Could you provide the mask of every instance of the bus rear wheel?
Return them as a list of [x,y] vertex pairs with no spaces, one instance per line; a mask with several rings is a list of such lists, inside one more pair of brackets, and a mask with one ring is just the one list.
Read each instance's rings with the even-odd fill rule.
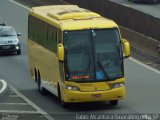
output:
[[118,104],[118,100],[110,100],[109,103],[111,106],[117,106]]
[[47,94],[46,90],[42,87],[41,81],[41,77],[39,72],[38,70],[38,74],[37,81],[38,90],[42,95],[46,95]]
[[37,75],[37,71],[35,67],[34,72],[34,81],[37,82],[38,81],[37,78],[38,80]]

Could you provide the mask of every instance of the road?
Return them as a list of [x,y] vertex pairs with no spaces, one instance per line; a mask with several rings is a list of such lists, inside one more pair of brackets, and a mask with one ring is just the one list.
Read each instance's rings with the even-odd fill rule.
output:
[[28,65],[27,42],[27,19],[28,9],[25,7],[14,3],[9,0],[1,0],[0,9],[0,21],[5,23],[9,25],[13,25],[17,32],[21,32],[22,36],[20,37],[22,46],[22,55],[6,55],[0,56],[0,78],[6,80],[8,84],[14,87],[18,91],[22,94],[34,104],[46,112],[51,116],[57,120],[63,120],[61,119],[69,120],[73,120],[78,119],[79,115],[103,114],[118,114],[125,113],[123,114],[131,113],[129,114],[145,113],[143,114],[150,113],[160,113],[160,103],[159,105],[160,98],[159,94],[160,82],[160,72],[147,66],[142,64],[131,58],[125,60],[125,65],[126,87],[127,85],[126,92],[126,99],[119,102],[119,105],[116,107],[112,107],[107,104],[109,103],[95,103],[75,104],[71,104],[70,108],[66,109],[63,108],[60,103],[56,97],[52,95],[42,96],[38,93],[36,84],[31,79],[29,73]]
[[126,0],[109,0],[115,2],[119,4],[121,4],[128,7],[138,10],[144,13],[149,14],[158,18],[160,18],[160,11],[159,13],[160,9],[160,4],[154,3],[155,4],[151,4],[147,3],[149,4],[143,3],[136,3]]

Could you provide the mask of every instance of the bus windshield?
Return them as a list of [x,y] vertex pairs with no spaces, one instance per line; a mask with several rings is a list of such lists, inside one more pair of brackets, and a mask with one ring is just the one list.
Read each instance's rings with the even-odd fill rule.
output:
[[66,79],[71,81],[82,82],[87,82],[108,81],[123,77],[124,74],[123,69],[123,55],[120,42],[120,38],[117,28],[112,28],[114,29],[101,29],[93,30],[95,29],[90,30],[72,31],[64,31],[64,36],[65,56],[65,61]]

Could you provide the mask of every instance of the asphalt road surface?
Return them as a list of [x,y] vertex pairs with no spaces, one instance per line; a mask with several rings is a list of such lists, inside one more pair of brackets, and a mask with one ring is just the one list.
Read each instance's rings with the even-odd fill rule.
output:
[[[93,115],[99,114],[103,115],[114,114],[114,115],[119,114],[136,114],[140,113],[144,114],[151,113],[153,118],[160,112],[160,103],[159,105],[160,97],[159,93],[160,85],[160,71],[151,68],[131,58],[125,60],[125,65],[126,87],[126,99],[119,102],[119,105],[116,107],[112,107],[107,104],[109,103],[94,103],[76,104],[72,104],[68,109],[64,109],[56,97],[52,95],[43,96],[38,93],[37,89],[37,85],[31,79],[29,73],[28,66],[27,43],[27,22],[28,8],[14,2],[10,0],[0,0],[0,22],[5,22],[6,24],[14,26],[17,32],[21,32],[22,36],[20,38],[22,46],[22,55],[0,55],[0,78],[7,80],[8,84],[12,86],[34,104],[31,104],[31,106],[38,106],[38,108],[42,110],[44,114],[48,113],[50,118],[52,116],[56,120],[71,120],[80,119],[81,114],[86,119]],[[5,110],[3,113],[7,112],[8,114],[9,110]],[[32,120],[32,113],[30,116]],[[19,106],[16,110],[18,111]]]
[[115,2],[119,4],[121,4],[128,7],[138,10],[144,13],[149,14],[155,17],[160,18],[160,4],[158,3],[153,3],[153,4],[141,2],[142,3],[136,3],[126,0],[109,0]]

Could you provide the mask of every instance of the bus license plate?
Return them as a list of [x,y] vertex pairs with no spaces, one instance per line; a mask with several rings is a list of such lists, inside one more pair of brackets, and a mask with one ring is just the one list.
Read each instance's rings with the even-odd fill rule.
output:
[[102,94],[92,94],[93,99],[94,98],[98,98],[102,96]]

